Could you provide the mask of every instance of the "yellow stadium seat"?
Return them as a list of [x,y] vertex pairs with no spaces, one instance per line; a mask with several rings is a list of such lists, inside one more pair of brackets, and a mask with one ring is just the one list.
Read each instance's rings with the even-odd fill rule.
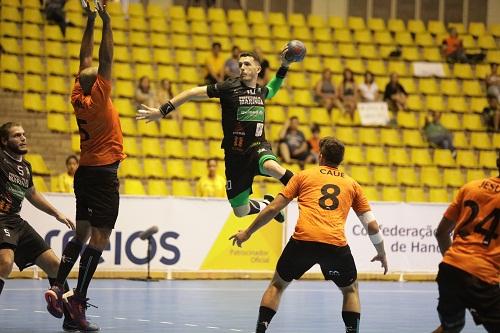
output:
[[414,113],[410,112],[400,111],[397,114],[397,121],[398,125],[404,128],[419,128],[418,123]]
[[167,120],[162,120],[160,123],[160,132],[161,136],[168,137],[178,138],[183,136],[178,122],[174,119],[165,119]]
[[442,57],[440,53],[438,48],[434,47],[430,48],[424,48],[423,53],[423,59],[427,61],[434,62],[440,62],[442,59]]
[[302,106],[315,106],[316,104],[314,101],[310,90],[295,90],[294,93],[294,101],[297,105]]
[[349,29],[357,31],[358,30],[364,30],[365,28],[365,23],[363,18],[361,17],[356,17],[352,16],[347,18],[347,26]]
[[403,144],[407,146],[414,147],[427,147],[427,143],[425,142],[424,141],[420,132],[421,131],[415,130],[403,130]]
[[206,175],[207,173],[207,162],[204,160],[192,160],[191,163],[191,170],[190,177],[195,179],[200,178]]
[[472,130],[477,130],[481,131],[485,129],[480,115],[474,114],[464,114],[463,117],[463,124],[465,129]]
[[135,92],[135,88],[132,82],[128,81],[118,80],[120,81],[115,82],[114,93],[115,96],[120,97],[130,98],[134,98]]
[[[22,50],[25,55],[43,56],[43,50],[42,46],[38,40],[23,40],[22,43]],[[3,38],[2,41],[2,46],[5,48],[4,44],[5,38]]]
[[62,77],[49,76],[44,84],[47,88],[47,91],[62,94],[67,94],[70,90],[70,86],[66,83],[66,79]]
[[50,42],[46,41],[45,44],[45,54],[48,56],[56,57],[61,58],[65,58],[66,56],[66,51],[63,43],[59,41],[54,41]]
[[462,167],[471,168],[475,168],[477,165],[477,159],[473,151],[471,150],[459,150],[457,154],[457,165]]
[[365,72],[366,70],[363,61],[360,59],[347,59],[345,62],[345,67],[351,69],[351,71],[355,73],[356,74],[360,74]]
[[209,156],[212,158],[220,159],[220,160],[224,159],[224,152],[222,148],[221,149],[221,145],[220,141],[209,140]]
[[500,147],[500,133],[494,133],[493,136],[493,146],[496,147]]
[[443,34],[444,34],[447,32],[445,27],[443,21],[437,21],[431,20],[429,21],[428,22],[428,31],[432,34],[438,35]]
[[133,157],[129,157],[122,161],[120,165],[119,172],[120,176],[123,177],[130,177],[139,178],[144,176],[144,173],[141,165],[138,159]]
[[461,187],[464,183],[464,179],[462,173],[459,169],[445,169],[443,175],[443,181],[445,186],[457,187]]
[[449,202],[448,195],[448,193],[446,189],[437,189],[431,188],[429,191],[429,201],[432,202],[437,202],[444,203]]
[[[26,23],[22,25],[22,37],[25,39],[37,39],[35,40],[43,39],[42,34],[42,30],[37,26],[39,25]],[[68,28],[67,33],[67,38],[73,36],[69,33],[73,31],[74,30],[68,30],[71,28]],[[75,29],[79,31],[80,29],[76,28],[72,28],[70,29]],[[82,35],[80,32],[80,40]]]
[[[46,109],[40,94],[29,93],[24,93],[26,94],[23,94],[23,108],[29,111],[42,112],[46,112]],[[2,80],[3,82],[3,78],[2,76]]]
[[490,138],[488,134],[484,132],[476,133],[478,132],[472,132],[470,135],[470,142],[472,147],[479,149],[491,149],[491,146],[492,147]]
[[[268,23],[273,26],[276,25],[285,25],[287,24],[285,16],[282,12],[269,12],[268,15]],[[302,25],[305,25],[305,21],[304,24]]]
[[142,152],[143,156],[150,157],[163,157],[165,156],[161,148],[159,140],[156,138],[149,138],[145,137],[147,138],[142,138]]
[[439,96],[427,96],[426,99],[426,103],[428,110],[439,111],[445,111],[445,106],[444,101],[442,96],[438,95]]
[[455,167],[456,163],[456,162],[452,156],[452,154],[450,150],[446,149],[435,149],[434,154],[434,159],[433,157],[434,163],[435,165],[443,167]]
[[406,30],[405,27],[403,20],[399,19],[389,19],[387,23],[387,29],[392,32],[398,33],[399,32],[403,32]]
[[355,130],[351,127],[339,127],[339,126],[335,128],[335,133],[336,137],[344,143],[347,144],[351,145],[355,145],[359,144],[359,142],[357,136],[354,131]]
[[455,28],[458,34],[461,35],[465,34],[466,32],[466,30],[464,24],[460,22],[461,23],[455,22],[451,22],[449,23],[448,24],[448,28]]
[[252,33],[255,38],[269,38],[271,37],[271,33],[268,27],[263,25],[254,25],[252,28]]
[[335,30],[333,33],[333,40],[337,42],[344,43],[352,43],[352,38],[351,33],[349,30],[345,29],[341,29],[339,30]]
[[141,181],[137,179],[125,179],[124,182],[124,194],[127,195],[146,195],[146,192],[143,185]]
[[453,75],[458,78],[463,79],[471,79],[473,78],[473,74],[471,68],[469,64],[455,64],[453,70]]
[[393,45],[394,43],[393,37],[391,35],[388,31],[376,31],[374,35],[374,39],[375,43],[382,45]]
[[[380,57],[377,50],[374,45],[370,44],[366,45],[360,45],[358,49],[359,55],[361,58],[368,59],[379,59]],[[377,66],[377,68],[374,68],[375,72],[371,71],[376,75],[384,75],[386,74],[385,69],[385,64],[380,60],[369,60],[368,65],[369,67],[370,65],[370,61],[373,61],[383,65],[382,66],[382,67]]]
[[[166,22],[163,18],[158,18],[152,17],[150,21],[150,25],[152,33],[153,32],[166,34],[169,30],[169,28]],[[152,36],[152,40],[153,42],[153,38]]]
[[350,169],[350,176],[356,180],[359,183],[363,185],[370,185],[374,184],[372,175],[370,172],[369,168],[366,166],[352,166]]
[[[230,33],[228,25],[224,22],[212,22],[211,27],[212,34],[216,35],[217,36],[223,36],[225,37],[230,35]],[[224,50],[229,48],[228,44],[223,42],[222,37],[218,37],[218,38],[222,38],[221,39],[220,41]]]
[[72,134],[71,137],[71,148],[72,152],[76,153],[80,153],[80,136],[76,134]]
[[[308,57],[308,60],[304,62],[304,67],[305,71],[310,73],[313,72],[322,72],[324,68],[319,57],[318,57],[310,56],[312,57]],[[290,79],[289,82],[291,81]]]
[[170,6],[168,9],[168,16],[172,21],[172,19],[179,20],[184,20],[186,19],[186,15],[183,6]]
[[396,174],[397,182],[402,185],[412,186],[416,186],[419,185],[419,184],[414,167],[398,167]]
[[[14,38],[10,38],[4,37],[1,40],[2,47],[4,52],[8,54],[21,54],[24,52],[21,52],[21,48],[19,47],[18,40]],[[40,47],[39,45],[38,43],[38,47]]]
[[37,191],[40,192],[49,192],[49,190],[42,176],[34,176],[33,179],[33,184]]
[[360,143],[366,145],[378,145],[379,143],[379,137],[375,128],[360,128],[358,129],[359,141]]
[[164,154],[162,154],[166,157],[183,158],[187,158],[186,150],[182,141],[183,140],[177,139],[166,139],[164,142]]
[[486,176],[483,170],[479,169],[467,169],[466,176],[466,181],[468,182],[481,179],[486,178]]
[[415,36],[415,41],[418,46],[425,47],[434,47],[434,40],[430,33],[420,33]]
[[[347,146],[345,150],[344,161],[345,163],[350,164],[358,164],[365,165],[366,163],[362,149],[360,146]],[[341,136],[339,138],[342,140]]]
[[[45,40],[48,41],[60,41],[58,42],[64,41],[64,38],[60,29],[59,26],[55,25],[44,25],[44,30]],[[47,52],[50,48],[50,46],[46,45]]]
[[386,187],[384,186],[382,190],[382,200],[385,201],[399,202],[402,201],[402,197],[401,192],[399,187]]
[[70,104],[68,99],[66,96],[49,94],[47,95],[46,96],[46,111],[50,112],[54,111],[52,112],[68,113],[73,111],[71,107],[70,109]]
[[22,67],[19,61],[19,58],[15,55],[11,55],[3,54],[2,56],[1,54],[0,67],[2,72],[8,72],[21,73],[23,72],[23,68],[27,67],[25,66]]
[[19,11],[17,7],[3,6],[0,17],[1,21],[21,22],[22,18]]
[[121,127],[122,131],[124,135],[132,136],[136,136],[137,134],[137,129],[135,120],[134,120],[131,118],[122,118],[120,119]]
[[479,48],[483,49],[494,50],[498,49],[498,47],[493,36],[489,35],[482,35],[484,36],[479,36],[477,43]]
[[329,16],[328,19],[328,26],[333,29],[344,29],[345,27],[345,22],[343,17],[335,16]]
[[310,117],[314,122],[319,124],[322,125],[331,125],[331,120],[330,116],[325,108],[320,108],[316,107],[310,109]]
[[139,135],[147,137],[158,137],[160,136],[159,127],[157,122],[138,121],[137,124],[137,131]]
[[465,113],[469,111],[469,107],[468,107],[464,97],[460,96],[454,96],[448,98],[448,109],[451,111],[460,112]]
[[47,73],[49,74],[65,76],[69,76],[69,72],[66,66],[66,62],[62,59],[48,58],[47,61]]
[[24,73],[42,74],[46,71],[44,71],[45,66],[42,63],[42,58],[38,57],[30,57],[26,56],[25,58],[24,56]]
[[408,46],[402,48],[402,58],[407,61],[413,62],[414,61],[419,61],[420,59],[420,53],[417,47],[408,47]]
[[409,46],[414,44],[413,40],[409,32],[403,31],[399,32],[397,32],[395,36],[395,42],[400,45],[405,46]]
[[[408,94],[414,94],[418,93],[417,89],[414,82],[413,78],[403,78],[399,79],[400,84],[403,86]],[[384,86],[385,88],[385,85]]]
[[430,153],[428,148],[423,148],[421,149],[417,148],[413,148],[411,152],[411,160],[413,164],[420,166],[428,166],[433,164],[431,158]]
[[437,94],[440,92],[437,85],[436,80],[433,78],[421,78],[419,81],[419,92],[423,94]]
[[2,37],[5,36],[16,38],[20,38],[21,36],[21,32],[16,23],[12,22],[1,22],[0,25],[0,34]]
[[306,21],[304,15],[301,13],[291,13],[288,17],[288,19],[287,20],[290,26],[306,26]]
[[[221,111],[219,105],[215,103],[201,103],[201,118],[207,120],[221,120]],[[267,114],[265,115],[269,115],[269,111],[265,113]],[[269,108],[266,109],[269,110]]]
[[492,63],[499,63],[500,61],[500,51],[498,50],[490,50],[487,52],[487,56],[486,58],[487,62]]
[[326,23],[322,15],[309,14],[307,18],[307,25],[311,28],[322,28],[326,26]]
[[366,150],[366,162],[372,164],[379,165],[383,165],[387,164],[387,163],[384,150],[382,147],[367,147]]
[[385,185],[396,185],[396,179],[393,175],[393,173],[390,167],[381,166],[377,166],[374,170],[374,181],[376,184]]
[[473,37],[474,36],[468,35],[463,35],[461,36],[462,40],[463,46],[465,49],[472,49],[476,48],[476,43]]
[[389,61],[388,64],[388,69],[387,69],[389,73],[396,73],[400,76],[407,76],[408,71],[405,62],[399,61]]
[[426,32],[426,29],[423,21],[422,20],[418,20],[412,19],[408,21],[408,23],[407,30],[411,33],[418,34]]
[[205,142],[200,140],[188,140],[187,145],[187,154],[189,158],[201,159],[205,159],[208,157],[207,154],[207,146]]
[[237,24],[245,23],[246,21],[245,15],[242,9],[229,9],[227,12],[227,20],[228,22],[234,24],[232,25]]
[[251,10],[247,12],[248,18],[248,22],[251,24],[257,25],[260,24],[265,24],[266,22],[266,20],[262,11]]
[[182,132],[187,138],[201,139],[205,138],[204,132],[199,121],[193,120],[184,120],[182,124]]
[[132,70],[130,64],[122,63],[114,63],[113,66],[113,74],[116,78],[120,79],[131,80],[133,79]]
[[495,168],[496,164],[497,154],[493,151],[480,151],[479,156],[479,167],[482,167],[491,169]]
[[172,183],[172,195],[175,196],[193,196],[194,194],[191,185],[189,181],[177,180],[173,180]]
[[367,22],[367,26],[370,30],[375,32],[378,31],[382,31],[386,29],[384,20],[380,18],[369,18]]
[[402,144],[401,139],[399,133],[396,129],[384,128],[380,130],[380,141],[383,145],[394,146],[401,146]]
[[410,187],[406,188],[406,201],[409,202],[423,202],[427,201],[425,198],[425,194],[422,188],[413,188]]
[[469,25],[469,30],[468,30],[470,34],[476,37],[482,36],[485,33],[486,29],[486,28],[483,22],[470,22]]
[[[70,127],[71,133],[79,133],[79,128],[77,122],[76,117],[70,117]],[[125,131],[123,129],[123,124],[121,125],[123,134],[125,134]]]
[[38,175],[48,175],[51,173],[50,172],[43,158],[40,154],[33,153],[29,153],[24,156],[24,157],[31,165],[33,174]]
[[170,178],[179,178],[184,179],[188,178],[188,174],[187,171],[186,166],[183,160],[167,160],[166,164],[167,172],[167,176]]
[[490,66],[486,64],[477,64],[475,70],[475,74],[476,78],[484,78],[490,74],[491,70],[490,71]]
[[148,48],[144,47],[133,47],[132,50],[132,61],[136,63],[151,63],[152,59],[151,54]]
[[442,185],[442,181],[440,173],[438,168],[436,167],[422,167],[421,172],[421,184],[424,185],[431,187],[441,187]]
[[[385,64],[382,60],[368,60],[367,63],[367,70],[371,72],[375,75],[384,75],[384,77],[387,73],[386,69]],[[385,81],[383,85],[379,85],[379,90],[384,89],[386,82],[385,84]],[[361,53],[362,46],[360,46],[360,55],[363,57],[361,54],[362,52]],[[367,46],[370,47],[374,47],[372,46]],[[373,54],[376,55],[376,53]]]
[[[452,95],[460,95],[460,91],[457,82],[457,80],[451,79],[445,79],[441,81],[440,88],[440,92],[444,94],[449,96]],[[450,105],[450,103],[447,104]]]
[[247,24],[243,23],[238,23],[240,24],[234,25],[232,27],[232,34],[235,36],[245,37],[249,37],[251,35],[250,30],[250,29]]
[[462,90],[465,95],[470,96],[480,96],[484,95],[484,94],[478,81],[468,80],[464,80],[463,83]]
[[22,86],[16,74],[12,73],[1,73],[0,88],[1,88],[7,91],[19,91],[23,90]]
[[338,55],[342,57],[349,58],[356,58],[358,55],[358,53],[354,44],[339,44],[338,47]]
[[459,119],[457,114],[449,113],[442,113],[441,116],[440,120],[444,127],[445,127],[450,130],[458,130],[462,128],[462,126]]
[[154,179],[149,179],[147,183],[148,193],[148,195],[165,196],[167,196],[169,193],[168,189],[164,180]]
[[223,132],[221,124],[219,121],[207,121],[204,123],[205,129],[206,134],[207,132],[207,138],[211,139],[222,140],[223,136]]
[[389,164],[400,166],[406,166],[410,164],[410,161],[407,153],[405,149],[405,148],[390,147],[388,153],[388,160]]
[[143,160],[144,164],[144,176],[148,178],[166,178],[166,173],[163,164],[159,158],[146,158]]
[[363,189],[364,192],[369,201],[376,201],[380,200],[380,193],[375,186],[364,186]]
[[[45,92],[46,83],[44,83],[40,75],[25,75],[24,78],[24,90],[28,92],[32,91],[33,92]],[[3,74],[2,77],[2,81],[4,80],[7,74]]]
[[453,133],[453,143],[456,148],[458,148],[469,149],[470,147],[468,140],[464,132],[465,131],[457,131]]
[[174,33],[183,34],[187,34],[190,32],[190,28],[187,22],[188,21],[178,20],[172,20],[170,26],[171,32]]
[[52,131],[57,132],[64,133],[68,133],[70,132],[69,123],[63,114],[53,114],[49,113],[48,115],[47,113],[47,128]]
[[120,116],[131,117],[135,117],[136,113],[136,110],[132,103],[129,99],[121,99],[117,98],[113,100],[113,103],[115,107],[120,115]]
[[124,137],[123,139],[123,143],[124,153],[128,156],[139,156],[141,153],[135,137]]

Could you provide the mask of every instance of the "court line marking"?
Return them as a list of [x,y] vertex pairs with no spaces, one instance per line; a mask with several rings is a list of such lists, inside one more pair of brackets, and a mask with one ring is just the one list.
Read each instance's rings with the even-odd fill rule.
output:
[[12,308],[4,308],[3,311],[18,311],[18,309]]

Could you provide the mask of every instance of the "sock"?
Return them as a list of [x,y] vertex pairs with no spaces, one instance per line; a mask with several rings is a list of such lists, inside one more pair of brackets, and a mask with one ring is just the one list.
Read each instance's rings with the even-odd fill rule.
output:
[[346,329],[346,333],[358,333],[359,331],[360,313],[347,311],[342,311],[342,317],[345,324]]
[[282,183],[283,185],[287,185],[287,184],[294,174],[293,173],[293,172],[287,169],[284,175],[279,179]]
[[88,287],[96,270],[102,251],[94,248],[90,246],[87,246],[84,251],[81,257],[80,263],[80,267],[78,279],[78,283],[76,289],[80,296],[85,297],[87,293]]
[[5,283],[3,278],[0,278],[0,294],[1,294]]
[[258,214],[260,211],[266,207],[266,206],[267,205],[262,202],[255,200],[249,199],[250,210],[248,214],[249,215]]
[[[63,306],[63,311],[65,320],[71,320],[71,317],[69,312],[66,307],[67,306]],[[67,282],[68,281],[65,281],[63,287],[63,291],[65,294],[68,290],[69,292],[69,286]],[[54,278],[50,278],[50,277],[48,278],[50,286],[54,286],[56,282],[56,279]]]
[[265,333],[273,317],[276,313],[276,311],[270,308],[264,306],[260,306],[259,311],[259,315],[257,323],[256,332],[257,333]]
[[82,248],[83,244],[73,239],[66,246],[63,251],[59,268],[56,280],[55,279],[55,284],[62,287],[66,279],[74,265],[79,255]]

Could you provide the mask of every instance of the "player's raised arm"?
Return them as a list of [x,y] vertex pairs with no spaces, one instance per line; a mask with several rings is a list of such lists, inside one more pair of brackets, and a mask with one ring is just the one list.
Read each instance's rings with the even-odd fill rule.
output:
[[92,11],[89,4],[87,0],[81,0],[82,6],[87,16],[87,22],[86,26],[82,40],[81,45],[79,59],[80,57],[80,71],[84,69],[92,66],[93,44],[93,40],[94,24],[96,16],[96,11]]
[[202,100],[210,98],[207,93],[207,86],[202,86],[200,87],[195,87],[184,91],[180,93],[164,104],[157,108],[150,107],[145,105],[141,105],[145,108],[139,109],[135,119],[141,120],[154,121],[166,117],[169,113],[173,111],[178,107],[187,102],[193,100]]
[[97,11],[103,22],[103,26],[101,43],[99,49],[99,61],[98,74],[107,80],[111,80],[111,73],[113,58],[113,36],[111,26],[110,17],[106,10],[106,6],[101,4],[98,0],[95,0],[96,7]]

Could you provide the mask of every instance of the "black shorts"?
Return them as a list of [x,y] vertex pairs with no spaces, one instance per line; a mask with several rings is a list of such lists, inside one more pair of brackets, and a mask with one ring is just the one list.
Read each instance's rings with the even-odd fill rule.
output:
[[225,173],[227,182],[226,191],[228,199],[231,200],[246,190],[250,189],[250,194],[252,193],[251,189],[254,177],[258,175],[268,176],[262,173],[261,167],[264,162],[268,160],[278,160],[272,151],[271,146],[268,142],[261,142],[250,148],[243,154],[225,153]]
[[10,215],[6,216],[0,216],[0,248],[9,248],[14,250],[14,260],[20,271],[35,264],[36,259],[44,252],[50,249],[48,245],[40,235],[33,229],[29,223],[17,215]]
[[77,169],[74,179],[74,188],[76,200],[76,220],[88,220],[93,227],[113,229],[118,215],[119,205],[119,181],[117,176],[117,172],[119,161],[111,165],[95,167],[81,166]]
[[483,324],[487,328],[488,332],[500,332],[500,289],[499,285],[489,284],[470,274],[460,269],[442,262],[439,266],[439,271],[436,280],[438,284],[439,292],[439,300],[437,308],[441,323],[444,329],[451,329],[462,326],[465,322],[465,308],[469,309],[477,325]]
[[325,280],[331,280],[339,287],[347,287],[357,280],[357,271],[355,263],[348,245],[341,247],[324,243],[297,240],[291,237],[278,261],[276,271],[283,280],[289,282],[294,279],[298,279],[314,265],[319,264],[323,273]]

